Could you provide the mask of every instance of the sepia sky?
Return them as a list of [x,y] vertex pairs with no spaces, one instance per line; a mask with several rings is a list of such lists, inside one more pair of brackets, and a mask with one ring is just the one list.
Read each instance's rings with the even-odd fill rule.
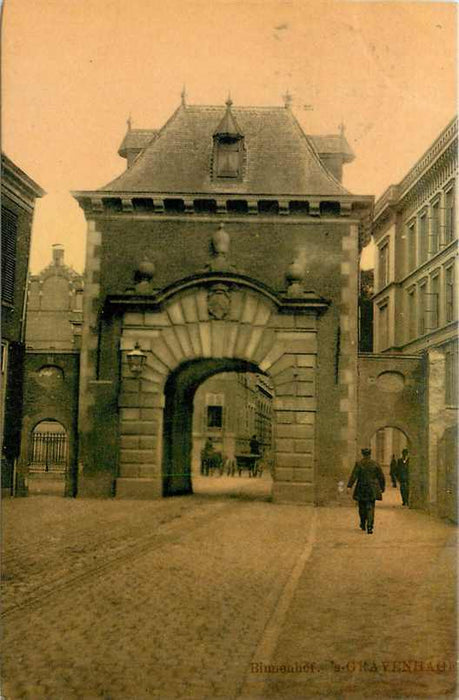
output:
[[[64,243],[67,263],[83,270],[86,228],[83,214],[68,191],[99,188],[124,170],[126,162],[116,154],[131,112],[135,128],[159,128],[178,105],[184,83],[190,104],[223,104],[230,90],[235,105],[280,105],[286,88],[294,95],[293,110],[308,133],[334,133],[342,121],[357,160],[345,168],[344,185],[354,193],[380,195],[389,184],[399,181],[457,111],[456,80],[456,7],[454,3],[428,2],[381,2],[300,0],[5,0],[3,10],[2,149],[48,192],[37,204],[30,267],[35,273],[50,261],[52,243]],[[371,263],[371,254],[365,255],[365,267]]]

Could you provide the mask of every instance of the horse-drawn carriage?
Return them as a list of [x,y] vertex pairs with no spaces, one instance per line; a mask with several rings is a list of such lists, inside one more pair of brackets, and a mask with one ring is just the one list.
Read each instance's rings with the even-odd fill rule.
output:
[[221,452],[212,451],[207,453],[203,450],[201,457],[201,474],[204,476],[213,476],[217,472],[221,476],[223,475],[224,463],[223,457]]
[[242,453],[238,454],[233,458],[223,456],[221,452],[203,450],[201,456],[201,474],[204,476],[212,476],[217,474],[221,477],[224,473],[228,476],[235,476],[236,472],[241,477],[245,471],[249,477],[261,476],[263,472],[263,467],[261,458],[259,454]]
[[237,472],[240,477],[246,471],[249,477],[261,476],[263,471],[260,454],[240,453],[235,455],[235,457],[226,461],[226,474],[233,477]]

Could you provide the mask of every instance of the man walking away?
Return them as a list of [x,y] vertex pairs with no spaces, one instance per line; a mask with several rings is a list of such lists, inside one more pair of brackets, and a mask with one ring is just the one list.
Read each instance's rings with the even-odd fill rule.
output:
[[402,454],[401,458],[397,461],[397,477],[400,484],[400,489],[402,500],[402,506],[409,506],[409,456],[408,449],[402,449]]
[[397,475],[397,460],[395,456],[393,453],[390,465],[390,476],[392,484],[392,485],[395,489],[397,486],[396,473]]
[[381,467],[374,461],[370,457],[372,452],[368,447],[362,450],[362,459],[356,463],[348,483],[347,488],[351,488],[356,482],[353,499],[358,501],[360,521],[360,528],[369,534],[373,533],[374,524],[375,500],[382,500],[382,494],[385,489],[385,478]]

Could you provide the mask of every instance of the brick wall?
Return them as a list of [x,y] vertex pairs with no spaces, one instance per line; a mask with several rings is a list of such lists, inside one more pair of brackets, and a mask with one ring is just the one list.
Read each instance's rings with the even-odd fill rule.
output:
[[[69,442],[69,474],[66,489],[67,495],[74,495],[76,487],[77,453],[78,447],[78,396],[79,374],[79,353],[75,352],[27,352],[25,359],[24,401],[23,408],[23,424],[21,444],[21,468],[26,474],[29,453],[31,434],[36,425],[40,422],[46,420],[55,420],[62,424],[68,434]],[[42,372],[43,368],[58,368],[58,372],[50,373]]]
[[[285,274],[290,263],[300,256],[305,262],[305,288],[327,299],[331,306],[317,323],[317,349],[311,358],[292,352],[293,364],[298,375],[314,371],[313,396],[284,397],[277,392],[275,408],[279,415],[279,439],[292,442],[279,443],[278,474],[287,476],[292,460],[301,461],[305,470],[310,470],[312,491],[318,489],[309,500],[327,501],[335,495],[336,485],[356,455],[356,389],[358,262],[358,232],[356,223],[346,218],[313,219],[245,218],[232,219],[225,217],[225,227],[231,238],[229,260],[242,273],[278,292],[286,289]],[[211,237],[218,228],[220,218],[143,216],[123,214],[118,215],[98,215],[88,219],[88,238],[85,299],[85,321],[82,343],[80,403],[80,427],[82,431],[82,458],[85,470],[95,481],[97,472],[101,481],[101,491],[95,488],[93,494],[110,491],[112,482],[119,473],[119,428],[97,402],[97,396],[109,406],[116,406],[119,388],[118,357],[117,345],[121,332],[118,319],[108,327],[107,315],[100,316],[107,295],[122,294],[133,287],[134,270],[145,256],[156,264],[152,287],[162,289],[187,277],[202,272],[209,261]],[[284,315],[278,319],[285,333],[298,331],[297,325],[305,321],[301,316]],[[152,406],[125,405],[126,393],[123,389],[119,406],[121,425],[129,420],[123,411],[132,408],[143,410]],[[102,455],[97,447],[97,436],[102,429],[106,439],[106,452]],[[309,436],[303,437],[308,431],[314,433],[318,448],[307,452]],[[318,410],[308,427],[310,401],[317,402]],[[211,356],[220,356],[215,335],[216,347],[210,349]],[[280,360],[280,356],[269,362],[270,366]]]

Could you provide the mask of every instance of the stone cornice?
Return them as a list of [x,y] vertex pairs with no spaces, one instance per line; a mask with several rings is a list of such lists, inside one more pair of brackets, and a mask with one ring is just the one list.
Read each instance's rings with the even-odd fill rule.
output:
[[375,214],[374,225],[376,229],[383,226],[390,214],[406,205],[409,200],[415,197],[424,188],[427,181],[441,170],[449,162],[457,162],[457,143],[458,121],[456,116],[442,132],[425,153],[409,171],[398,185],[391,185],[375,203]]
[[[425,153],[410,170],[398,186],[401,198],[413,185],[425,172],[431,168],[433,164],[446,149],[451,147],[456,139],[457,142],[458,124],[457,116],[453,119],[437,138]],[[457,154],[457,146],[455,150]]]
[[20,205],[24,206],[27,210],[32,211],[35,203],[35,199],[43,196],[47,193],[4,154],[2,154],[2,196],[7,196]]
[[[232,217],[247,217],[251,215],[266,216],[277,218],[286,215],[291,217],[306,216],[313,218],[328,216],[363,218],[372,209],[375,197],[368,195],[285,195],[279,196],[262,194],[249,195],[221,192],[217,193],[211,192],[205,195],[201,193],[166,192],[120,192],[98,191],[75,191],[71,194],[78,202],[86,215],[92,217],[133,215],[146,216],[209,216],[228,215]],[[244,205],[245,209],[231,208],[231,204]],[[201,208],[203,202],[207,203],[209,210]],[[272,205],[274,211],[263,209],[268,205]],[[294,206],[299,204],[304,206],[304,211]],[[171,202],[176,204],[176,210],[171,206]]]
[[312,291],[307,291],[295,297],[289,296],[286,290],[275,291],[263,283],[248,276],[236,273],[210,273],[206,272],[190,276],[161,289],[152,289],[151,294],[138,294],[129,292],[107,296],[105,302],[105,311],[110,313],[116,310],[138,309],[161,310],[166,302],[172,299],[175,295],[196,287],[208,288],[217,283],[229,286],[248,289],[262,295],[275,305],[279,313],[311,313],[318,315],[324,312],[329,308],[330,302]]
[[397,352],[392,352],[388,353],[382,352],[370,352],[366,353],[362,352],[358,352],[358,359],[368,360],[373,361],[377,361],[384,360],[393,361],[394,359],[404,361],[402,360],[411,361],[415,360],[417,361],[421,360],[420,355],[412,354],[408,354]]

